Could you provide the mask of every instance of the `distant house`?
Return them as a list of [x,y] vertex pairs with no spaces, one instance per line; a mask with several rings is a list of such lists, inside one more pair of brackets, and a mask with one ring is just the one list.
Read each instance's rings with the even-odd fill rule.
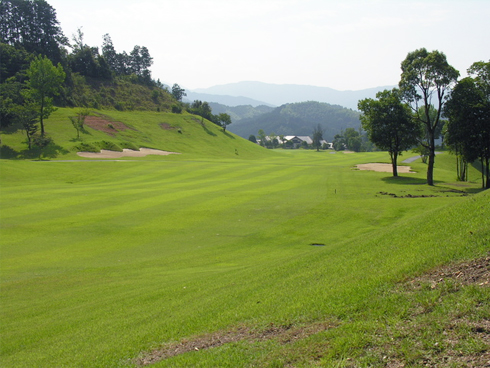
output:
[[306,142],[309,145],[313,144],[313,141],[311,137],[307,136],[297,136],[297,138],[299,138],[302,142]]
[[284,143],[288,142],[292,142],[288,144],[292,144],[292,148],[296,148],[300,147],[305,141],[308,145],[310,145],[314,142],[313,141],[310,136],[299,136],[287,135],[289,136],[284,136]]
[[[302,136],[288,135],[284,136],[282,141],[279,135],[274,137],[280,145],[284,145],[287,148],[298,148],[305,144],[302,142],[305,142],[310,147],[313,143],[313,139],[309,136]],[[322,147],[324,147],[324,143],[328,148],[332,148],[332,143],[328,143],[327,141],[323,140],[320,142]],[[265,136],[266,142],[271,142],[271,137],[269,136]],[[256,143],[260,144],[260,141]]]
[[325,140],[321,140],[320,143],[321,147],[326,147],[326,149],[333,149],[333,143],[330,143]]

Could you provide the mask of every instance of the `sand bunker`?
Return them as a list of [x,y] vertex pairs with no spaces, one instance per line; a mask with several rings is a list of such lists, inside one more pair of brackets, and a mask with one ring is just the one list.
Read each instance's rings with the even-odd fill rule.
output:
[[[360,170],[367,170],[381,172],[390,172],[390,174],[393,170],[391,164],[381,163],[368,163],[366,164],[359,164],[355,166]],[[411,171],[411,167],[409,166],[397,166],[398,173],[416,173],[413,171]]]
[[132,150],[128,149],[125,149],[121,152],[106,150],[102,150],[98,153],[90,152],[77,152],[77,155],[86,158],[110,158],[133,157],[144,157],[148,155],[161,155],[180,154],[178,153],[146,148],[140,148],[139,151]]

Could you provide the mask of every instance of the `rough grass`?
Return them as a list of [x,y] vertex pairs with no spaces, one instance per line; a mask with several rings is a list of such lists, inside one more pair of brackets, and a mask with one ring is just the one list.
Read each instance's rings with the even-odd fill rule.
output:
[[[130,112],[91,110],[91,114],[87,119],[84,130],[77,140],[77,133],[70,122],[69,117],[77,114],[78,109],[60,108],[45,121],[47,135],[55,142],[44,151],[43,158],[48,159],[81,159],[75,154],[78,150],[85,147],[89,150],[104,149],[111,146],[118,150],[126,146],[151,148],[182,153],[184,158],[219,157],[233,159],[257,159],[272,156],[271,152],[231,133],[206,120],[202,121],[200,117],[186,113],[176,114],[165,112],[135,111]],[[2,145],[1,157],[22,159],[39,157],[37,151],[28,152],[24,132],[12,128],[7,132],[3,132],[1,137]],[[155,159],[151,156],[145,159]],[[183,158],[168,158],[177,160]]]
[[[6,366],[124,367],[138,365],[154,356],[154,367],[265,366],[415,366],[444,362],[444,356],[454,356],[454,366],[489,349],[484,324],[488,319],[489,289],[485,286],[438,283],[436,288],[412,286],[411,281],[438,267],[487,255],[490,239],[490,200],[488,192],[467,196],[463,195],[477,190],[478,182],[451,192],[454,175],[450,162],[440,158],[435,174],[437,185],[430,188],[423,183],[425,165],[417,162],[412,165],[417,172],[394,180],[388,174],[354,170],[354,164],[387,160],[387,153],[335,154],[300,151],[275,152],[267,159],[237,160],[234,153],[219,159],[209,153],[198,159],[199,147],[195,146],[187,159],[160,158],[122,162],[60,162],[0,161],[1,210],[1,362]],[[433,194],[429,197],[399,198],[403,194]],[[137,130],[150,135],[154,125],[145,129],[143,120]],[[185,345],[177,355],[167,353]],[[378,193],[396,193],[397,198]],[[446,330],[446,341],[440,336]]]

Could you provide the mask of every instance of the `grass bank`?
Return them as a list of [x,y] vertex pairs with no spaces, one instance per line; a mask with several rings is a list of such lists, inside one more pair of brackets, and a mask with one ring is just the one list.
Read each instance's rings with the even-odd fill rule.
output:
[[[115,162],[1,161],[1,304],[2,365],[14,367],[41,366],[132,367],[155,358],[154,367],[196,366],[338,366],[381,366],[389,361],[422,366],[425,355],[437,356],[443,341],[435,339],[446,326],[443,317],[455,312],[473,319],[489,317],[489,288],[476,286],[435,288],[423,287],[409,292],[399,284],[444,264],[484,256],[490,248],[490,198],[487,192],[476,194],[478,184],[456,188],[450,159],[438,158],[435,188],[424,185],[425,166],[418,161],[411,166],[419,173],[392,179],[389,174],[354,170],[355,163],[387,162],[386,153],[334,154],[305,151],[274,152],[270,157],[251,160],[236,160],[234,151],[226,158],[199,157],[197,149],[188,157]],[[464,345],[470,355],[486,349],[484,340],[474,338],[474,343]],[[166,357],[166,350],[180,346],[192,346],[180,354]],[[422,326],[432,326],[420,345],[412,344],[422,333]],[[400,328],[409,325],[420,328],[419,335]],[[436,323],[427,322],[437,315]],[[220,339],[227,343],[209,343]]]

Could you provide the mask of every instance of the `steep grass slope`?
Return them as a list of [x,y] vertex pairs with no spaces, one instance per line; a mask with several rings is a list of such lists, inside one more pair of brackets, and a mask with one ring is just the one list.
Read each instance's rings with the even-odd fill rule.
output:
[[[54,144],[47,148],[43,154],[43,158],[58,159],[78,159],[76,152],[80,150],[107,148],[116,149],[145,147],[177,152],[186,157],[212,157],[252,159],[269,156],[270,152],[248,141],[222,129],[216,125],[206,120],[202,121],[200,117],[186,113],[176,114],[165,112],[134,111],[128,112],[91,110],[90,114],[85,125],[85,131],[80,134],[80,140],[68,117],[76,115],[79,109],[60,108],[45,121],[46,133],[53,139]],[[2,158],[36,158],[40,153],[36,151],[28,152],[25,135],[21,130],[2,133]],[[87,123],[98,119],[98,129],[91,128]]]
[[[393,180],[388,174],[353,170],[355,163],[385,161],[386,153],[335,154],[288,150],[263,160],[196,159],[201,153],[197,145],[189,158],[113,162],[1,161],[0,217],[2,250],[0,272],[2,292],[1,361],[5,366],[130,367],[157,356],[156,366],[222,367],[304,365],[347,366],[381,364],[391,340],[375,340],[398,323],[404,324],[410,316],[410,302],[403,303],[391,291],[396,283],[442,264],[484,255],[490,247],[490,198],[487,192],[468,197],[443,183],[453,180],[453,169],[441,160],[434,175],[441,181],[433,188],[423,184],[425,166],[418,161],[412,165],[419,173]],[[392,357],[416,365],[420,349],[405,339]],[[482,305],[481,314],[488,313],[488,289],[477,287],[458,302]],[[176,356],[165,356],[165,352],[202,339]],[[422,297],[428,307],[439,303],[432,294]],[[177,150],[173,141],[155,148]],[[468,346],[472,353],[482,350],[481,344]],[[381,193],[419,196],[396,198]],[[437,342],[426,336],[427,345]]]

